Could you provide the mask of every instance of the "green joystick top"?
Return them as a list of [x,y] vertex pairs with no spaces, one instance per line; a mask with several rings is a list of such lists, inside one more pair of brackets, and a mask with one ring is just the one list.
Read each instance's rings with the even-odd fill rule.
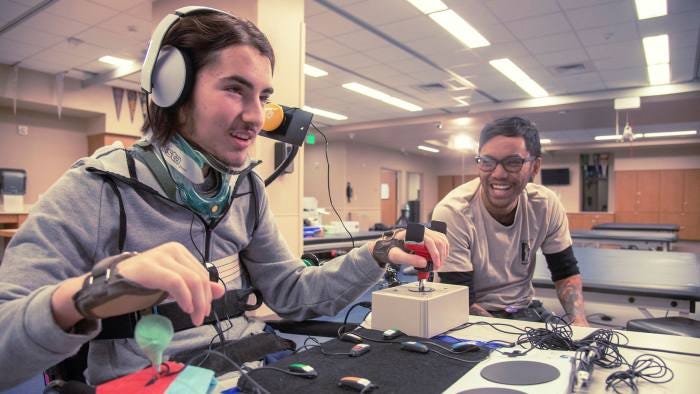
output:
[[151,362],[157,373],[160,373],[160,365],[162,364],[163,352],[172,340],[174,334],[174,330],[171,322],[168,318],[158,315],[146,315],[139,320],[135,328],[135,340]]

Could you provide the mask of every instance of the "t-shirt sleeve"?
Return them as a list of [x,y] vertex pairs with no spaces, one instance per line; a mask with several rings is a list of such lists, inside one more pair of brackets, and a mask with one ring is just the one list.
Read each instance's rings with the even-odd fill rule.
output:
[[457,209],[448,205],[440,204],[435,208],[432,219],[445,222],[447,225],[447,237],[449,244],[449,254],[438,271],[442,272],[466,272],[473,271],[473,267],[471,259],[471,238],[469,234],[469,226],[463,214]]
[[547,233],[543,242],[541,248],[543,254],[552,254],[560,252],[571,246],[572,242],[567,218],[565,210],[562,204],[556,196],[552,193],[549,197],[548,205],[549,207],[549,221],[547,224]]

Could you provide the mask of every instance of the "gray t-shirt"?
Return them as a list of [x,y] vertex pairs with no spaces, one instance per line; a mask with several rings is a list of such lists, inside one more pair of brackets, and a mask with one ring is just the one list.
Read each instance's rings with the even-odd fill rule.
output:
[[565,210],[555,194],[550,190],[540,185],[529,183],[520,195],[513,225],[505,226],[495,220],[485,208],[478,178],[453,189],[435,208],[432,219],[447,222],[447,236],[450,243],[450,255],[440,268],[439,272],[465,272],[474,271],[475,302],[488,310],[501,310],[508,306],[520,308],[528,305],[534,294],[532,279],[535,267],[535,254],[539,247],[546,254],[558,253],[572,245]]

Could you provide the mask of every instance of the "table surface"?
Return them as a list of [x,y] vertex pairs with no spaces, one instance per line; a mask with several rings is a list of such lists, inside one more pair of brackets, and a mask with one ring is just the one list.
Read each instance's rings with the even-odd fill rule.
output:
[[651,231],[668,231],[679,232],[680,226],[676,224],[650,224],[628,223],[600,223],[602,224],[597,224],[592,228],[595,230],[628,230]]
[[[640,295],[673,296],[689,299],[700,300],[700,255],[691,253],[679,252],[671,252],[661,253],[653,251],[605,249],[574,247],[574,254],[577,258],[584,285],[584,290],[612,290],[622,292],[632,292]],[[545,256],[538,252],[536,259],[536,265],[533,281],[534,286],[552,286],[551,275],[546,263]]]
[[579,230],[571,231],[572,238],[587,239],[615,240],[638,241],[649,241],[670,242],[674,242],[678,240],[678,236],[677,233],[666,231],[646,231],[640,230],[636,231],[628,230],[599,230]]
[[[321,237],[312,237],[304,238],[304,245],[311,245],[328,243],[343,242],[351,242],[351,239],[346,232],[345,233],[337,234],[328,235]],[[365,232],[351,233],[354,240],[370,240],[377,239],[381,236],[383,232],[377,231],[367,231]]]
[[[638,383],[639,391],[646,394],[663,393],[697,393],[697,375],[700,370],[700,357],[686,356],[660,352],[635,350],[621,348],[620,353],[631,363],[634,358],[644,353],[652,353],[662,358],[673,371],[675,376],[670,382],[662,384],[652,384],[639,379]],[[695,338],[666,335],[623,331],[632,346],[686,352],[700,353],[700,338]],[[493,340],[497,339],[511,342],[517,339],[516,335],[501,333],[488,326],[473,326],[448,334],[454,337],[473,340]],[[605,391],[605,378],[614,371],[595,367],[592,376],[590,386],[580,392],[587,393],[610,393],[614,391]],[[469,322],[475,322],[482,321],[492,323],[507,323],[521,328],[528,327],[544,327],[542,323],[525,322],[501,319],[481,317],[470,315]],[[595,330],[595,328],[579,327],[573,326],[573,335],[575,339],[581,338]],[[621,370],[625,368],[617,368]]]

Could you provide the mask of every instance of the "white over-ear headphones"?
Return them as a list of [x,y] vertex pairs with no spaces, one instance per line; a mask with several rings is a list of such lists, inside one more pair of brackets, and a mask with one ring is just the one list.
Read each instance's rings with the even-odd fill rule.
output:
[[189,94],[194,78],[191,62],[187,54],[174,46],[168,45],[161,47],[164,38],[173,25],[184,17],[202,12],[217,12],[228,15],[229,13],[213,8],[198,6],[183,7],[164,17],[153,32],[141,72],[141,86],[142,92],[151,95],[152,100],[158,107],[167,108],[180,104]]

